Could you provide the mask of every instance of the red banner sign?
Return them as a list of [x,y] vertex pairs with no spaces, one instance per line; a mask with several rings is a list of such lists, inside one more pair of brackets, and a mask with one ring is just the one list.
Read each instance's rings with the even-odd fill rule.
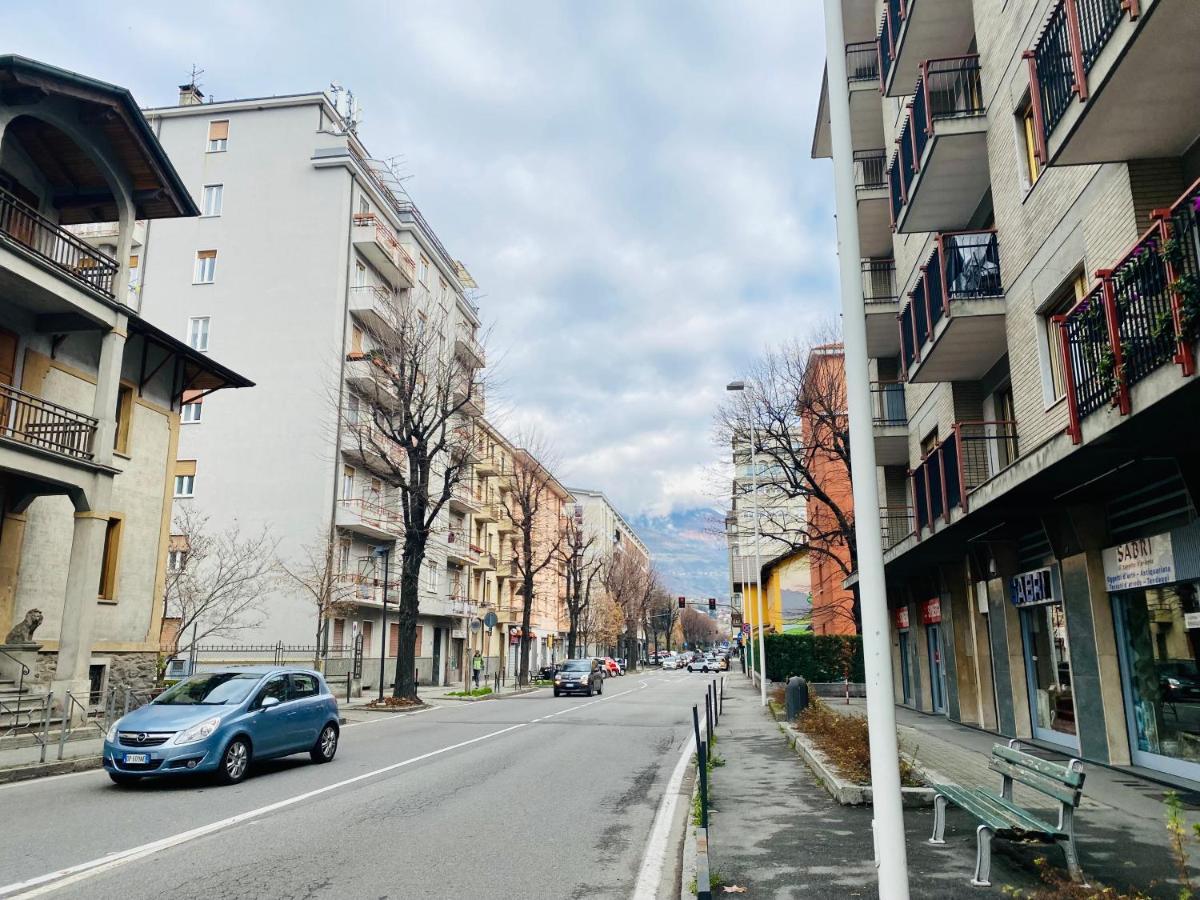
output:
[[895,625],[898,630],[910,629],[909,612],[908,607],[902,607],[895,610]]
[[921,607],[922,619],[923,624],[929,625],[941,623],[940,598],[931,598],[923,603]]

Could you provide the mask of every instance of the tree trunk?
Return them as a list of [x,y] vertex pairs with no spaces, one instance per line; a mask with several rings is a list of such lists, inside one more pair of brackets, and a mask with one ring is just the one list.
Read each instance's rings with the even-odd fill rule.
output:
[[568,648],[567,659],[575,658],[578,630],[579,613],[577,607],[573,609],[569,609],[569,619]]
[[[416,623],[419,610],[419,575],[424,553],[424,545],[405,541],[401,570],[400,600],[397,612],[398,643],[393,692],[393,697],[416,701],[418,699],[415,672]],[[385,623],[383,638],[385,648],[388,637]]]
[[524,601],[522,615],[522,633],[518,682],[522,686],[529,685],[529,635],[533,597],[533,578],[531,572],[527,572],[524,577],[523,585],[524,595]]

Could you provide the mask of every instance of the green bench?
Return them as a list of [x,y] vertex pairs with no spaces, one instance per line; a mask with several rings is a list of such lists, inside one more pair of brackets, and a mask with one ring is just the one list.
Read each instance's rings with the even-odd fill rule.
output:
[[[991,843],[993,836],[1023,842],[1059,843],[1063,845],[1070,877],[1077,882],[1083,882],[1074,836],[1074,813],[1081,800],[1084,777],[1081,761],[1073,758],[1064,766],[1038,758],[1019,749],[1019,743],[1013,739],[1007,746],[995,744],[988,767],[1002,776],[1002,784],[999,794],[980,788],[968,788],[957,785],[935,785],[935,814],[931,844],[943,844],[947,802],[952,803],[973,815],[980,823],[977,829],[977,858],[973,886],[990,885]],[[1057,825],[1046,822],[1039,814],[1020,807],[1013,800],[1013,781],[1018,782],[1058,802],[1059,812]]]

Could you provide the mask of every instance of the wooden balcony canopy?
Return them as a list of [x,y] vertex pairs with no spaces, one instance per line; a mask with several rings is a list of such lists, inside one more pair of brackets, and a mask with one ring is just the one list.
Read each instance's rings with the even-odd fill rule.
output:
[[[199,210],[128,90],[17,55],[0,55],[0,103],[19,113],[5,131],[5,139],[17,142],[31,159],[35,159],[54,190],[53,204],[60,211],[60,225],[119,220],[119,211],[111,189],[93,157],[70,136],[38,115],[39,106],[53,98],[57,112],[69,111],[82,129],[93,132],[110,146],[115,162],[126,172],[132,184],[137,218],[148,219],[199,215]],[[28,107],[28,115],[20,115],[20,107]]]
[[206,353],[198,351],[138,316],[130,316],[128,324],[130,337],[139,336],[143,341],[139,371],[139,390],[162,371],[170,372],[172,379],[172,402],[179,402],[186,392],[190,402],[196,402],[208,394],[224,388],[254,387],[254,382],[214,360]]

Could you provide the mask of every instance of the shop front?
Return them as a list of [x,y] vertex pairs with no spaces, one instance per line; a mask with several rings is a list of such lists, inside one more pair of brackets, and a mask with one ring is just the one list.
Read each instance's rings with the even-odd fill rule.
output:
[[930,700],[932,712],[942,714],[947,713],[946,686],[946,663],[944,651],[944,638],[942,632],[941,599],[936,597],[924,601],[920,606],[922,622],[925,628],[930,677]]
[[1194,527],[1129,541],[1103,551],[1104,576],[1112,602],[1132,762],[1137,765],[1200,781],[1200,571],[1187,571],[1183,561],[1188,558],[1194,567],[1194,546],[1177,561],[1177,538],[1181,544],[1197,543]]
[[901,607],[895,610],[895,623],[898,637],[900,680],[902,703],[907,706],[915,706],[911,672],[913,653],[911,645],[909,611],[907,607]]
[[1056,744],[1077,753],[1079,748],[1072,680],[1071,657],[1059,566],[1055,564],[1015,575],[1009,580],[1010,600],[1019,615],[1032,733],[1034,738]]

